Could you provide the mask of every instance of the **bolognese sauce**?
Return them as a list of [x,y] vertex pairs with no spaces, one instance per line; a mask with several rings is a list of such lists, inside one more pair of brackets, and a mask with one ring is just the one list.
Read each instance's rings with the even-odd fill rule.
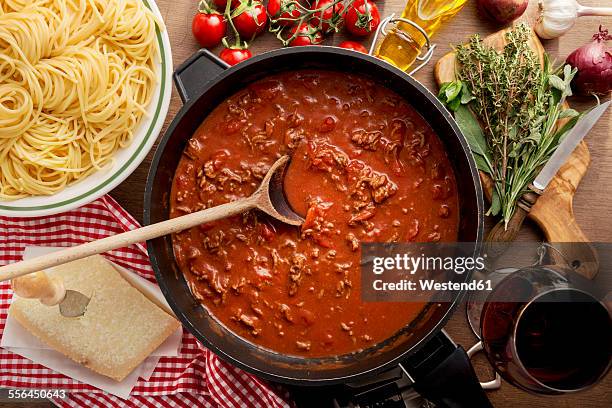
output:
[[273,75],[253,83],[221,103],[204,121],[187,144],[175,174],[171,196],[171,218],[215,206],[247,196],[254,192],[269,168],[281,155],[288,154],[292,157],[285,179],[285,192],[290,203],[306,219],[301,227],[291,227],[255,211],[204,225],[173,235],[175,257],[195,297],[225,326],[247,340],[278,352],[312,357],[344,354],[367,348],[390,337],[415,318],[424,307],[424,303],[363,303],[360,294],[360,242],[456,241],[458,228],[458,196],[453,170],[441,141],[424,119],[401,96],[366,77],[330,71],[302,70]]

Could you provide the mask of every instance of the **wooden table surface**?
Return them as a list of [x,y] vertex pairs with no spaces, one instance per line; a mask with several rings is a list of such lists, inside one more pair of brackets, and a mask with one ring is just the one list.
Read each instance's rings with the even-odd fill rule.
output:
[[[575,196],[575,211],[577,220],[591,241],[612,242],[612,114],[608,111],[586,138],[591,152],[591,165]],[[516,407],[599,408],[612,406],[612,375],[608,375],[599,385],[587,391],[576,394],[556,397],[545,397],[530,395],[505,382],[499,390],[488,393],[495,408]],[[432,90],[436,89],[433,77],[433,62],[449,50],[451,45],[461,41],[476,31],[484,35],[497,31],[500,27],[485,20],[476,11],[475,0],[468,0],[467,4],[459,14],[436,34],[434,42],[438,44],[432,63],[416,74],[416,78]],[[165,21],[171,42],[174,66],[178,65],[199,48],[191,35],[191,21],[197,7],[197,0],[155,0]],[[545,46],[549,53],[560,62],[571,52],[588,41],[600,23],[612,29],[612,17],[582,17],[570,32],[559,39],[545,42]],[[142,218],[144,185],[153,150],[132,175],[110,194],[140,222]],[[464,308],[459,308],[445,329],[456,341],[467,349],[476,341],[467,325]],[[273,35],[266,33],[254,41],[251,48],[254,54],[280,47],[279,43]],[[402,12],[406,0],[377,1],[382,16]],[[484,381],[493,372],[480,355],[476,360],[476,370]],[[164,130],[182,105],[174,89],[172,99]],[[519,239],[537,240],[541,238],[540,234],[532,224],[527,223]],[[0,403],[0,407],[48,407],[48,402],[32,404]],[[583,5],[610,5],[610,0],[580,0]],[[572,105],[578,109],[588,107],[592,100],[572,100]],[[344,39],[341,34],[325,40],[327,45],[335,45]],[[537,6],[537,0],[532,0],[527,13],[533,15]]]

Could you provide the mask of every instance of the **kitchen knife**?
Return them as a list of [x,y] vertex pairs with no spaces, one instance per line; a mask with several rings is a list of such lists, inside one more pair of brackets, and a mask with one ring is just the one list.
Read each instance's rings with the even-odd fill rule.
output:
[[572,128],[544,166],[532,184],[538,194],[541,194],[558,171],[585,136],[608,108],[612,102],[612,100],[599,105],[594,108],[588,113]]
[[[528,187],[528,191],[524,193],[518,201],[516,211],[506,227],[502,221],[495,225],[489,233],[486,240],[488,241],[487,250],[488,255],[494,257],[501,254],[503,245],[495,247],[492,243],[501,243],[514,241],[526,217],[537,200],[577,146],[609,107],[612,101],[608,101],[595,107],[581,118],[578,122],[568,133],[534,180]],[[597,273],[598,263],[595,250],[589,244],[577,245],[563,245],[565,254],[556,257],[560,261],[570,264],[578,272],[587,277],[591,278]]]

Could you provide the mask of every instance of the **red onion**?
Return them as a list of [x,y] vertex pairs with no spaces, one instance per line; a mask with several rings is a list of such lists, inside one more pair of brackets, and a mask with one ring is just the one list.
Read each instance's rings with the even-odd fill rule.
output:
[[529,0],[477,0],[477,8],[487,17],[502,24],[507,24],[514,20],[523,14],[527,7]]
[[612,50],[606,46],[606,40],[612,40],[612,36],[608,34],[608,30],[600,26],[599,32],[593,35],[593,41],[577,49],[568,56],[566,62],[573,67],[577,68],[578,72],[572,83],[573,90],[580,94],[587,95],[593,93],[603,95],[608,94],[612,89]]

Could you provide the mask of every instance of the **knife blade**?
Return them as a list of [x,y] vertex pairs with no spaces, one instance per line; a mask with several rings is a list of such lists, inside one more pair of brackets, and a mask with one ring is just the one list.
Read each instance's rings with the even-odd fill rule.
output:
[[610,105],[612,101],[608,101],[595,107],[581,119],[578,122],[569,132],[557,148],[535,179],[532,184],[535,189],[542,191],[545,189],[561,167],[590,130],[599,119],[603,115]]

